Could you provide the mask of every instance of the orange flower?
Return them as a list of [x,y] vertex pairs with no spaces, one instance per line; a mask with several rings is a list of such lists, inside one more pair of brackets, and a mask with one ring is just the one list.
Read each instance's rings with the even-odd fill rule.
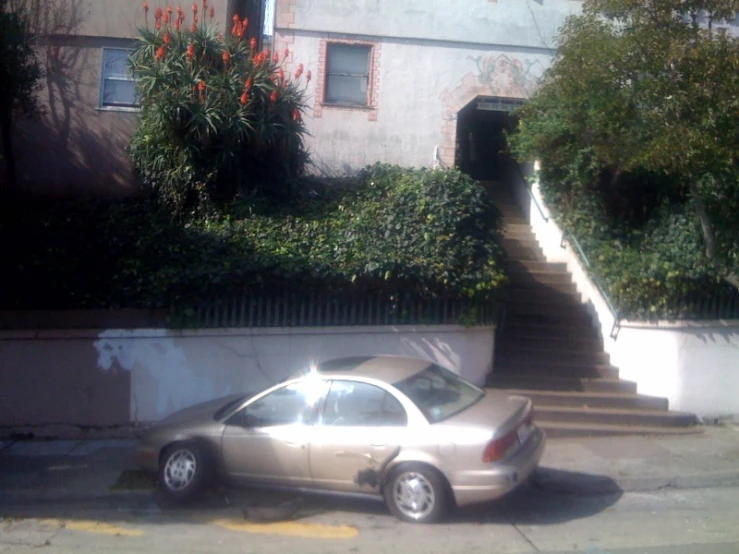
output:
[[143,11],[144,9],[145,14],[148,14],[149,8],[148,2],[143,2],[142,5]]
[[228,64],[230,59],[230,55],[228,51],[224,51],[222,54],[222,59],[223,63],[227,65]]
[[240,32],[239,34],[240,38],[243,38],[248,26],[248,18],[244,18],[241,24]]
[[161,19],[156,19],[155,24],[155,30],[157,30],[157,31],[161,29]]
[[164,13],[163,17],[162,18],[162,22],[164,25],[168,25],[170,21],[170,17],[169,13]]
[[194,14],[197,14],[198,10],[198,7],[196,3],[194,1],[191,8]]
[[295,79],[299,79],[303,72],[304,68],[303,63],[299,64],[295,72]]
[[292,117],[294,121],[299,121],[300,119],[300,110],[297,108],[296,107],[293,111]]
[[245,105],[248,101],[248,95],[247,91],[243,91],[241,95],[239,100],[240,104]]
[[197,26],[196,22],[193,22],[190,27],[190,31],[191,33],[195,33],[197,30]]
[[252,77],[250,77],[246,79],[244,86],[245,89],[247,90],[251,88],[253,83]]
[[196,25],[199,22],[199,18],[197,13],[193,15],[193,21]]
[[169,33],[165,33],[163,37],[163,41],[165,45],[169,45],[170,43],[170,37]]
[[197,85],[198,91],[202,94],[200,95],[204,94],[205,90],[206,90],[206,86],[203,80],[199,80]]
[[211,7],[209,13],[209,15],[212,21],[213,17],[214,19],[215,13],[214,7]]
[[256,38],[252,37],[250,40],[249,45],[250,43],[250,48],[253,52],[256,48],[257,44]]
[[166,50],[165,46],[160,46],[156,51],[154,56],[155,60],[159,61],[163,60],[165,56]]
[[306,73],[306,82],[310,82],[311,80],[312,75],[310,70],[309,69]]
[[284,52],[283,50],[284,59],[288,59],[287,58],[289,55],[289,51],[288,47],[285,47]]
[[272,60],[274,64],[280,63],[279,62],[279,57],[278,53],[275,52],[273,55]]
[[173,26],[173,27],[175,31],[179,31],[180,29],[180,23],[179,19],[178,19],[174,21]]
[[280,84],[284,82],[284,73],[283,69],[279,69],[277,75],[278,80]]
[[181,24],[184,20],[184,13],[181,7],[179,6],[178,5],[176,9],[177,15],[177,19]]
[[165,11],[166,11],[167,14],[171,16],[172,12],[173,14],[173,8],[172,10],[171,6],[167,6]]
[[270,102],[274,103],[277,99],[277,91],[275,90],[273,91],[272,91],[269,97]]
[[186,54],[189,61],[192,61],[194,54],[194,47],[192,44],[188,44],[187,48],[186,49]]

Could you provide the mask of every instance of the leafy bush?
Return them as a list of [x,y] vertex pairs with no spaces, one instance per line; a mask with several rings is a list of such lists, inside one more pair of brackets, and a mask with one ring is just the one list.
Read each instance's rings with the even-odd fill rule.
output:
[[[204,2],[202,19],[198,19],[198,5],[193,3],[192,24],[187,28],[184,11],[157,8],[153,29],[140,29],[139,45],[129,59],[136,81],[142,116],[129,148],[134,170],[143,184],[152,189],[168,210],[180,217],[202,212],[209,204],[230,202],[236,195],[257,193],[284,198],[303,171],[307,158],[302,139],[305,130],[301,113],[305,103],[302,63],[293,75],[286,75],[282,66],[290,52],[270,54],[269,50],[255,52],[256,40],[244,40],[248,21],[234,17],[232,31],[224,37],[212,26],[206,24],[207,6]],[[308,71],[304,79],[311,79]]]
[[577,238],[587,256],[594,274],[603,284],[622,317],[633,319],[665,319],[733,317],[739,316],[739,296],[733,288],[724,281],[707,259],[701,230],[687,202],[679,200],[669,201],[662,197],[662,203],[645,210],[649,202],[641,203],[642,211],[623,208],[618,218],[613,214],[614,204],[606,205],[601,195],[593,192],[564,193],[560,182],[541,181],[541,190],[557,221]]
[[250,289],[269,295],[286,291],[367,294],[390,296],[409,293],[427,298],[467,299],[489,303],[497,301],[505,279],[498,264],[501,251],[497,242],[497,214],[481,185],[455,170],[411,170],[379,165],[367,168],[358,179],[342,187],[312,183],[289,203],[277,204],[255,200],[236,204],[228,215],[177,223],[155,205],[141,200],[108,202],[94,201],[17,206],[3,216],[0,231],[7,254],[8,276],[11,282],[0,304],[4,308],[191,308],[213,298],[226,298]]

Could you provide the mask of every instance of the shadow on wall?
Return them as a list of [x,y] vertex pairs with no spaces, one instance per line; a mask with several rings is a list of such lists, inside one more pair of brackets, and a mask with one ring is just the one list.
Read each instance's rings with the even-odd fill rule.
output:
[[38,119],[18,119],[14,133],[20,189],[29,194],[38,193],[60,195],[83,192],[96,192],[108,195],[127,194],[134,192],[130,163],[125,149],[135,128],[137,117],[135,113],[113,112],[98,110],[100,84],[101,46],[127,46],[131,41],[83,37],[76,34],[85,20],[85,0],[31,0],[31,26],[39,37],[37,50],[39,59],[45,71],[40,94],[45,113]]

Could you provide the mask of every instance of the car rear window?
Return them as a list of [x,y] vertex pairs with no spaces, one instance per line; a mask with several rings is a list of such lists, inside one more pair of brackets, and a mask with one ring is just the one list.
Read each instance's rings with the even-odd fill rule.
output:
[[447,369],[431,364],[420,372],[402,381],[395,383],[394,386],[416,404],[425,416],[432,424],[449,418],[473,405],[485,395],[483,391]]

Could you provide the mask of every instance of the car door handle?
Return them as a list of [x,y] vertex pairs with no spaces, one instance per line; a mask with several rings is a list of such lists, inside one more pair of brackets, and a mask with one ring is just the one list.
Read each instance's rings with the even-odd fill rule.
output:
[[388,444],[384,443],[373,443],[370,445],[374,448],[386,448]]
[[304,447],[304,444],[296,441],[285,440],[284,442],[286,446],[297,448],[299,447],[302,448]]

